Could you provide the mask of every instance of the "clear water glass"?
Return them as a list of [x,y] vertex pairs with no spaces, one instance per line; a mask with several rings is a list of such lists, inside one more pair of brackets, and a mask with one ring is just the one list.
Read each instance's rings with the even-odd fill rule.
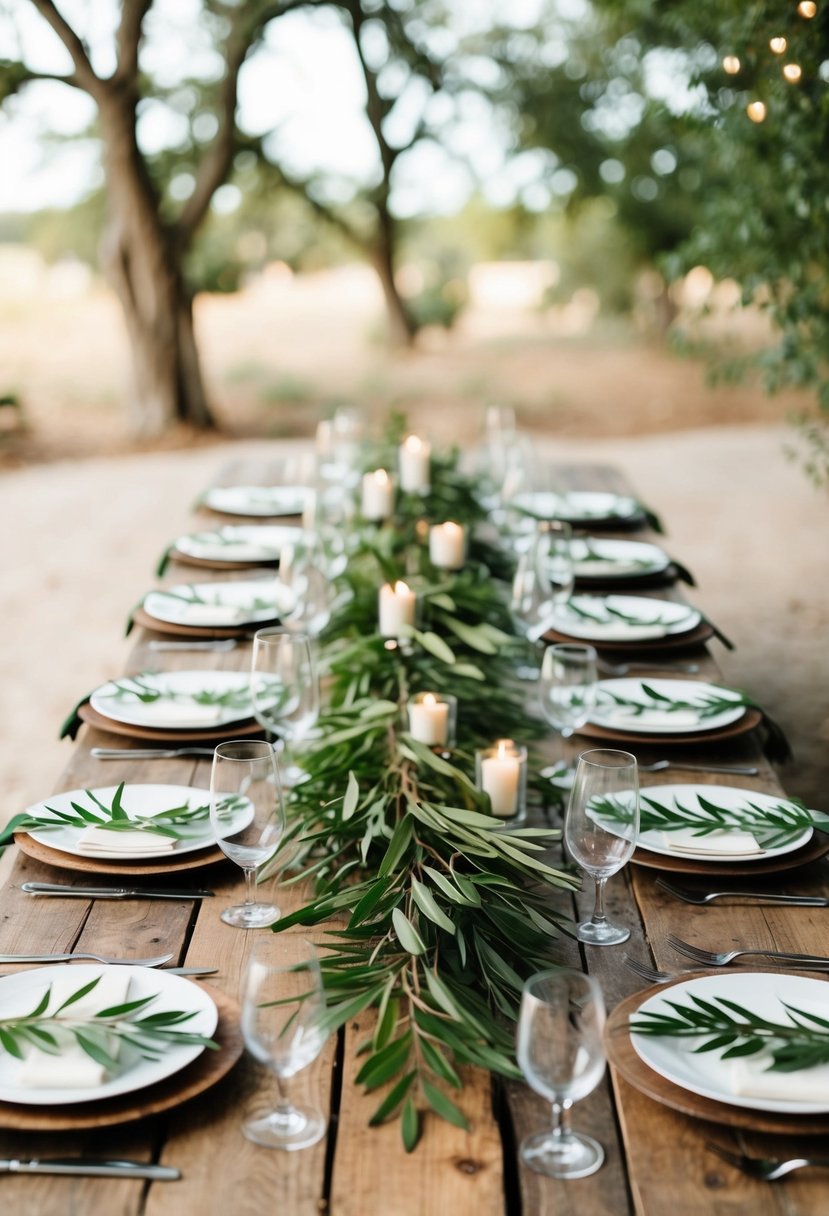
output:
[[[610,749],[596,749],[582,753],[579,758],[565,820],[565,843],[572,857],[594,880],[597,888],[592,918],[577,925],[577,939],[586,943],[603,946],[619,944],[629,938],[631,930],[608,923],[604,910],[604,888],[608,878],[623,867],[633,853],[639,833],[639,786],[637,759],[628,752]],[[621,817],[607,818],[602,815],[603,804],[608,802],[625,813]]]
[[[276,853],[285,828],[285,815],[276,757],[271,744],[263,740],[234,740],[220,744],[214,751],[210,790],[210,821],[217,842],[223,853],[244,871],[246,883],[245,903],[226,909],[221,913],[222,921],[235,927],[250,929],[272,925],[280,916],[279,908],[271,902],[255,902],[255,882],[257,869],[265,865]],[[245,800],[248,814],[229,816],[225,808],[228,795]]]
[[573,1104],[591,1093],[601,1081],[605,1067],[602,1033],[605,1019],[604,1001],[598,982],[575,970],[558,969],[543,972],[531,977],[524,986],[517,1030],[517,1060],[528,1084],[551,1104],[553,1119],[551,1129],[523,1140],[520,1151],[521,1160],[535,1171],[555,1178],[576,1179],[595,1173],[604,1161],[604,1149],[594,1138],[572,1131],[569,1115]]
[[281,739],[284,747],[282,774],[283,783],[287,786],[296,785],[304,776],[303,770],[289,760],[287,753],[301,744],[317,722],[320,710],[320,693],[319,680],[311,638],[306,634],[278,626],[257,631],[254,636],[251,664],[251,696],[255,718],[265,730]]
[[[564,739],[568,739],[587,722],[595,705],[597,694],[597,652],[593,646],[573,643],[563,643],[550,646],[546,649],[542,660],[538,686],[541,711],[545,719]],[[556,766],[555,777],[560,780],[569,779],[575,772],[563,763]]]
[[315,1061],[329,1034],[324,1022],[325,1000],[318,957],[312,944],[304,938],[289,931],[255,945],[243,979],[242,1030],[248,1051],[275,1076],[279,1102],[275,1110],[244,1122],[243,1131],[247,1138],[263,1146],[291,1151],[308,1147],[319,1141],[325,1133],[327,1122],[325,1114],[316,1107],[295,1104],[289,1097],[287,1081]]

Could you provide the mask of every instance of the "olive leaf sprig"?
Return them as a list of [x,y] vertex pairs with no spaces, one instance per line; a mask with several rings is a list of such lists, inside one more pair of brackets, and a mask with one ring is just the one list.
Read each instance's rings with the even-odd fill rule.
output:
[[247,683],[222,691],[215,689],[204,689],[190,693],[168,688],[162,689],[148,682],[154,678],[154,673],[140,673],[129,677],[124,681],[111,681],[111,686],[115,691],[107,694],[118,700],[135,699],[146,704],[152,704],[161,700],[172,701],[192,701],[198,704],[219,706],[235,709],[250,709],[250,691]]
[[669,713],[691,710],[695,712],[701,721],[716,716],[725,711],[740,707],[750,706],[754,703],[745,694],[729,690],[729,695],[722,695],[715,691],[700,693],[693,699],[673,698],[642,682],[640,698],[625,695],[614,691],[605,684],[600,691],[600,703],[611,703],[617,707],[629,710],[631,716],[637,717],[649,711],[658,710]]
[[[716,831],[749,832],[763,849],[782,847],[797,839],[810,827],[829,832],[829,815],[808,809],[799,799],[786,799],[771,805],[758,805],[748,798],[740,805],[723,807],[701,794],[675,795],[669,800],[659,800],[643,791],[640,797],[640,831],[657,830],[665,832],[693,829],[693,836],[702,838]],[[596,800],[593,805],[596,816],[612,823],[626,823],[630,821],[630,809],[619,799],[609,797]],[[697,805],[688,805],[684,799],[694,797]]]
[[[617,621],[636,626],[672,627],[680,624],[693,616],[693,609],[689,608],[680,616],[670,616],[658,615],[647,619],[635,613],[627,613],[613,606],[607,601],[587,601],[583,598],[571,598],[564,606],[564,615],[570,615],[597,624],[610,624]],[[584,602],[596,603],[597,611],[588,611]]]
[[[580,542],[578,548],[574,545],[573,558],[577,565],[596,563],[605,564],[609,563],[616,564],[616,560],[612,556],[597,550],[588,539]],[[618,562],[625,567],[633,567],[637,569],[649,569],[653,564],[653,560],[649,558],[635,558],[625,557]]]
[[64,1045],[73,1040],[85,1053],[109,1071],[119,1067],[114,1044],[129,1046],[146,1059],[157,1061],[170,1046],[199,1046],[218,1051],[218,1044],[208,1037],[179,1028],[195,1015],[195,1011],[166,1010],[139,1016],[160,994],[152,994],[105,1008],[92,1015],[72,1016],[71,1008],[95,989],[101,977],[97,976],[79,988],[50,1011],[52,988],[51,984],[29,1014],[0,1019],[0,1048],[17,1059],[24,1059],[26,1049],[35,1049],[48,1055],[59,1056]]
[[781,1001],[788,1018],[787,1022],[772,1021],[727,998],[715,996],[709,1001],[689,993],[689,1005],[665,999],[674,1013],[640,1010],[629,1022],[630,1032],[653,1037],[702,1038],[703,1042],[692,1049],[695,1054],[722,1050],[722,1059],[755,1055],[764,1050],[770,1051],[771,1061],[768,1071],[795,1072],[829,1062],[829,1019],[800,1009]]

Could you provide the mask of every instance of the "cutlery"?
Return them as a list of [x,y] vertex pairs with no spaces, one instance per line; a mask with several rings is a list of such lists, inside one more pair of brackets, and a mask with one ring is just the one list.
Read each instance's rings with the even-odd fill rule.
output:
[[[159,969],[161,973],[165,974],[192,977],[201,977],[218,974],[219,967],[186,966],[180,967],[164,967]],[[9,975],[20,974],[16,972],[4,972],[0,974],[0,978],[4,978]]]
[[679,671],[688,674],[695,674],[699,672],[700,668],[698,664],[688,663],[690,664],[676,663],[634,662],[618,664],[611,664],[599,658],[597,666],[605,674],[613,676],[623,676],[632,670]]
[[116,749],[93,747],[90,752],[95,759],[122,759],[126,760],[137,759],[170,758],[185,756],[208,756],[212,758],[215,748],[188,747],[169,749],[148,748],[126,749]]
[[181,1171],[176,1168],[149,1163],[125,1160],[85,1160],[78,1158],[46,1158],[29,1160],[11,1159],[0,1159],[0,1172],[6,1173],[66,1175],[147,1179],[158,1181],[173,1181],[181,1178]]
[[37,895],[109,899],[126,899],[135,898],[158,899],[199,899],[213,896],[214,892],[205,890],[149,888],[97,887],[80,887],[67,884],[55,884],[31,882],[24,882],[20,889],[28,894]]
[[673,884],[661,878],[656,878],[656,885],[678,898],[694,905],[704,905],[721,898],[748,899],[796,906],[829,907],[829,898],[821,896],[794,895],[770,892],[728,891],[699,892]]
[[765,1181],[774,1181],[798,1169],[811,1166],[829,1169],[829,1158],[823,1157],[804,1158],[798,1157],[781,1160],[753,1157],[743,1154],[731,1152],[710,1142],[706,1142],[706,1148],[717,1155],[748,1176]]
[[661,760],[648,764],[639,764],[639,771],[658,772],[670,768],[678,768],[684,771],[697,772],[711,772],[737,775],[754,776],[758,775],[759,769],[753,766],[703,765],[688,764],[678,761]]
[[200,641],[194,640],[168,641],[152,640],[148,643],[149,649],[156,651],[208,651],[225,652],[233,650],[239,642],[234,638],[227,639],[205,640]]
[[[663,984],[686,975],[700,975],[701,965],[689,968],[681,968],[671,972],[657,969],[626,954],[624,961],[627,968],[647,983],[654,984]],[[822,971],[826,968],[798,964],[796,969],[802,971]],[[768,970],[783,972],[784,968],[777,968],[769,967]]]
[[160,966],[173,958],[172,952],[150,958],[139,959],[135,958],[126,959],[109,957],[87,952],[65,952],[39,955],[35,954],[0,954],[0,964],[9,963],[39,963],[64,962],[74,959],[91,960],[106,964],[117,965],[129,965],[151,967]]
[[791,953],[759,948],[743,948],[719,952],[706,950],[687,943],[670,934],[667,939],[668,944],[679,953],[704,966],[726,966],[736,958],[748,955],[771,958],[788,961],[794,965],[807,964],[829,970],[829,957],[812,955],[803,953]]

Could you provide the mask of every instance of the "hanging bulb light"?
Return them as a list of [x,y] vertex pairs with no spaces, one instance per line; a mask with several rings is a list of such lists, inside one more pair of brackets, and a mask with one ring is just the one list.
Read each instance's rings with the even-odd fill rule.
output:
[[779,36],[770,39],[769,46],[772,52],[776,54],[783,54],[787,48],[787,41],[785,37]]
[[728,55],[723,58],[722,63],[723,69],[727,74],[734,75],[740,71],[741,63],[738,57],[734,55]]
[[767,107],[761,100],[756,100],[747,104],[746,113],[751,121],[758,124],[763,122],[767,115]]
[[800,81],[802,74],[802,70],[799,64],[794,63],[790,63],[783,66],[782,73],[787,82],[792,83],[796,83]]
[[800,0],[797,9],[798,13],[805,19],[811,19],[817,14],[817,5],[814,0]]

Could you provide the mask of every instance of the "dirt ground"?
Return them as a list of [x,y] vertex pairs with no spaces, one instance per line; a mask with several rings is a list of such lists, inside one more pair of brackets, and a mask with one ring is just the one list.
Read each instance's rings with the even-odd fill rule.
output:
[[[415,426],[436,438],[476,434],[483,400],[511,402],[556,460],[606,461],[619,466],[668,525],[668,549],[695,571],[699,586],[690,595],[739,645],[733,656],[716,647],[727,680],[751,692],[787,730],[798,757],[781,775],[786,789],[815,805],[829,808],[829,628],[827,500],[782,453],[792,433],[780,424],[787,402],[769,402],[753,388],[707,390],[702,369],[618,328],[575,334],[559,317],[473,312],[455,337],[431,336],[419,354],[390,356],[366,337],[378,302],[364,273],[337,273],[313,284],[277,278],[238,298],[200,300],[199,325],[209,378],[223,417],[239,434],[305,434],[334,400],[353,400],[378,410],[404,406]],[[122,634],[128,608],[153,585],[153,565],[164,546],[189,523],[188,506],[227,459],[247,450],[250,440],[199,443],[183,433],[129,455],[120,403],[125,354],[117,316],[107,296],[97,293],[80,301],[39,296],[39,303],[0,298],[0,391],[19,390],[32,427],[27,435],[2,439],[0,610],[4,624],[0,656],[0,815],[14,812],[52,790],[71,748],[56,738],[61,720],[83,693],[124,669],[130,650]]]

